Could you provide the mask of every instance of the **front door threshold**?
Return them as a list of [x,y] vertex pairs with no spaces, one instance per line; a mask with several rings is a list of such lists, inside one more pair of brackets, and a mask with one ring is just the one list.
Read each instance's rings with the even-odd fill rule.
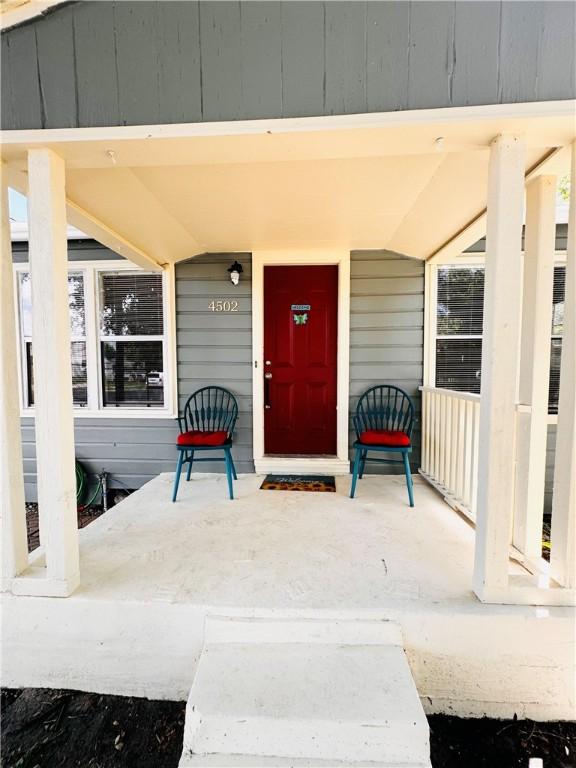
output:
[[335,456],[266,456],[255,460],[255,470],[257,474],[291,474],[314,475],[318,474],[345,475],[350,474],[350,463]]

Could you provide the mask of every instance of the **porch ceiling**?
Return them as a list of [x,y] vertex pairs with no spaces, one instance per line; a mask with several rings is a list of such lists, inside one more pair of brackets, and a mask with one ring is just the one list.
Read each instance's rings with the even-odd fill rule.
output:
[[[82,217],[119,236],[120,240],[158,264],[173,263],[204,252],[307,248],[391,249],[419,259],[431,257],[485,209],[490,140],[500,132],[522,133],[527,141],[526,172],[575,138],[574,116],[567,110],[559,116],[424,121],[424,117],[369,127],[340,127],[319,130],[320,120],[282,121],[236,124],[206,126],[195,132],[194,126],[3,133],[2,155],[12,184],[25,191],[26,149],[48,146],[66,160],[69,209],[75,213],[73,224],[82,228]],[[544,167],[547,173],[559,171],[558,156],[554,166]]]

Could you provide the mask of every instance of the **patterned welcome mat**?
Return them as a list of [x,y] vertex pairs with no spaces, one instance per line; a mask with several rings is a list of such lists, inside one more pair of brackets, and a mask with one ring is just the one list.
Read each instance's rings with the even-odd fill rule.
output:
[[315,476],[309,475],[277,475],[272,474],[267,475],[260,488],[264,490],[300,491],[313,492],[336,492],[334,476],[319,475]]

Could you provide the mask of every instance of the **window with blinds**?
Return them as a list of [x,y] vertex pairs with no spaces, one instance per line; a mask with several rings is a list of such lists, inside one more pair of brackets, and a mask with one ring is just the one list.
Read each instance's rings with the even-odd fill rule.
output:
[[[77,407],[85,407],[88,401],[87,388],[86,329],[84,290],[84,279],[82,273],[68,273],[68,296],[70,316],[73,404]],[[23,365],[24,401],[29,408],[34,405],[34,369],[32,345],[32,311],[31,276],[29,272],[19,272],[19,293],[21,332],[23,349],[22,359]]]
[[[484,279],[484,267],[462,267],[453,265],[439,268],[437,275],[436,365],[436,386],[444,388],[475,393],[480,393],[482,346]],[[558,413],[559,382],[563,324],[565,283],[565,266],[555,266],[554,273],[553,304],[551,315],[551,351],[549,405],[549,413]]]
[[164,328],[162,274],[118,272],[100,274],[99,300],[100,350],[101,363],[102,403],[103,407],[162,407],[164,402]]
[[565,275],[566,271],[564,266],[556,266],[554,272],[553,305],[551,335],[551,358],[549,388],[549,413],[558,414],[558,405],[560,374],[560,366],[562,346],[562,340],[564,317],[565,279]]
[[437,297],[436,358],[436,387],[476,393],[480,393],[484,281],[484,269],[475,267],[466,268],[449,266],[438,269]]

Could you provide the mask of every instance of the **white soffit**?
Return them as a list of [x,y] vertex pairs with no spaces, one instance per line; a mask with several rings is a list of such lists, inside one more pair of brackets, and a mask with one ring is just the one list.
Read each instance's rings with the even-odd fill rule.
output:
[[23,23],[37,16],[44,14],[48,10],[53,7],[61,4],[68,0],[0,0],[0,29],[4,30],[16,25]]
[[70,201],[158,263],[176,262],[205,251],[305,248],[391,249],[422,260],[435,254],[485,209],[489,147],[494,136],[503,132],[523,133],[527,142],[526,172],[551,155],[552,149],[574,140],[574,119],[566,108],[560,116],[518,117],[425,121],[421,112],[417,121],[395,119],[390,125],[321,129],[309,121],[273,121],[269,124],[298,123],[298,129],[264,131],[265,121],[258,121],[259,132],[247,130],[236,135],[199,135],[207,126],[167,126],[143,128],[8,132],[3,133],[2,159],[22,177],[28,147],[48,146],[64,158],[67,168],[67,194]]

